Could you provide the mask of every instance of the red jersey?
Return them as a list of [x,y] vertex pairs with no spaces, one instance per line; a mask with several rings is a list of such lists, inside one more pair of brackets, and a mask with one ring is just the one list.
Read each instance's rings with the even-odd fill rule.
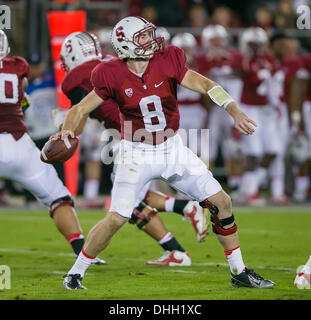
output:
[[[112,56],[107,56],[102,60],[97,59],[86,62],[76,67],[69,72],[66,76],[62,83],[62,90],[67,97],[69,97],[72,90],[78,87],[83,89],[87,91],[88,93],[92,91],[93,87],[91,81],[91,75],[92,71],[98,64],[117,59],[116,57]],[[112,100],[108,99],[100,106],[91,112],[89,116],[92,118],[96,119],[100,122],[104,122],[104,125],[106,129],[114,128],[120,131],[120,112],[117,104]]]
[[29,66],[25,59],[21,57],[15,56],[0,60],[0,132],[4,132],[11,133],[17,141],[26,132],[28,131],[24,120],[21,105],[24,95],[24,91],[22,85],[22,81],[24,77],[29,78],[30,74]]
[[244,58],[241,62],[242,63],[240,67],[243,73],[242,79],[243,83],[241,97],[241,103],[246,105],[261,106],[266,106],[269,102],[269,83],[271,79],[271,73],[273,72],[274,66],[275,61],[273,57],[269,55],[263,55],[259,56],[254,56],[249,59]]
[[281,64],[276,65],[275,69],[274,74],[273,76],[278,75],[278,79],[277,79],[282,85],[282,91],[280,96],[280,100],[283,102],[287,102],[287,95],[289,94],[290,90],[290,86],[291,82],[295,76],[298,71],[302,66],[301,59],[300,61],[299,57],[285,56],[282,61]]
[[310,82],[311,76],[311,53],[307,53],[309,54],[305,54],[300,57],[301,59],[300,71],[304,70],[305,72],[304,78],[309,79],[308,89],[307,100],[310,101],[311,101],[311,80]]
[[181,82],[188,69],[185,67],[186,57],[182,49],[174,46],[167,46],[161,53],[157,52],[149,62],[146,70],[143,75],[139,76],[130,71],[125,62],[118,60],[100,64],[92,71],[92,82],[96,93],[104,100],[111,98],[119,105],[121,116],[121,137],[127,140],[156,144],[166,141],[168,132],[172,135],[175,134],[179,127],[179,113],[176,93],[177,89],[177,83]]
[[234,69],[239,68],[241,64],[242,59],[242,55],[236,50],[232,49],[228,49],[225,56],[217,58],[210,56],[207,54],[201,55],[197,57],[199,66],[199,72],[208,76],[212,80],[216,82],[221,85],[224,89],[229,91],[229,83],[228,83],[233,76]]

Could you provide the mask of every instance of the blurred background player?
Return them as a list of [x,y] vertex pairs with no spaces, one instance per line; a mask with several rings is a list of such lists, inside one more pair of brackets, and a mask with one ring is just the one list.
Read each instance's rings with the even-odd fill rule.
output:
[[[208,159],[205,154],[205,160],[203,150],[201,150],[201,138],[204,139],[204,137],[201,133],[201,129],[206,128],[207,124],[207,111],[203,104],[203,98],[201,94],[178,85],[177,88],[177,98],[179,106],[180,120],[180,127],[179,131],[185,145],[191,149],[196,154],[201,157],[204,162],[208,164]],[[197,41],[191,33],[177,33],[171,40],[171,44],[180,47],[185,53],[187,60],[186,65],[192,69],[199,71],[196,59],[195,59],[197,47]]]
[[296,40],[283,33],[275,33],[270,39],[270,47],[275,58],[275,66],[269,87],[270,104],[278,111],[278,115],[276,123],[277,129],[277,134],[281,151],[273,161],[270,168],[270,175],[271,179],[270,188],[271,196],[273,204],[284,205],[288,204],[290,200],[287,194],[291,194],[291,190],[286,190],[285,185],[289,185],[289,181],[290,177],[285,172],[291,170],[291,164],[287,161],[289,156],[288,151],[290,141],[297,138],[296,132],[292,131],[295,125],[289,117],[294,104],[296,108],[299,98],[295,92],[294,81],[301,64],[300,60],[297,54],[298,46],[296,46],[296,53],[292,51],[292,47],[289,43]]
[[244,153],[246,157],[245,169],[243,174],[239,190],[240,202],[250,205],[265,205],[265,199],[260,197],[259,190],[262,182],[266,180],[267,170],[275,158],[281,151],[281,147],[279,143],[277,122],[278,112],[274,107],[270,105],[269,96],[269,87],[274,66],[275,61],[272,55],[268,54],[267,50],[268,38],[266,33],[261,27],[252,27],[245,30],[240,39],[241,52],[243,56],[240,67],[240,71],[243,84],[241,95],[241,109],[248,114],[259,125],[254,135],[242,137]]
[[[40,152],[31,139],[27,132],[28,132],[24,119],[21,105],[24,98],[24,92],[27,87],[30,74],[29,66],[24,58],[17,56],[8,57],[10,50],[6,34],[0,29],[0,75],[2,80],[0,83],[0,155],[0,177],[20,183],[24,188],[28,190],[42,203],[49,208],[50,215],[59,231],[67,240],[71,245],[76,255],[78,255],[82,248],[84,243],[84,237],[74,207],[73,201],[69,192],[57,175],[56,171],[53,166],[42,162],[40,159]],[[94,263],[99,264],[105,264],[107,263],[97,257]]]
[[[306,201],[308,197],[308,192],[310,189],[310,173],[311,151],[311,53],[307,53],[295,58],[300,58],[300,67],[296,74],[294,81],[293,95],[293,99],[290,118],[293,130],[292,129],[293,141],[295,142],[293,150],[297,155],[296,158],[296,165],[297,165],[295,177],[295,187],[293,195],[293,200],[299,203]],[[297,39],[290,39],[294,42]]]
[[[235,69],[241,59],[241,54],[236,50],[229,47],[229,37],[225,28],[220,25],[211,25],[204,28],[201,34],[201,38],[203,53],[199,58],[200,68],[201,72],[222,86],[236,101],[240,101],[240,95],[242,82],[235,74]],[[239,186],[243,169],[243,161],[242,148],[239,134],[234,128],[234,124],[232,118],[223,110],[215,105],[209,107],[208,126],[210,133],[210,149],[209,158],[210,170],[213,170],[220,146],[224,162],[228,185],[232,196],[232,191],[236,191]]]
[[[160,258],[154,261],[148,261],[147,265],[157,265],[180,266],[191,265],[191,260],[189,255],[167,229],[161,219],[157,214],[157,210],[166,211],[174,211],[189,219],[194,227],[199,242],[203,241],[207,233],[207,229],[205,211],[201,209],[198,203],[194,201],[182,200],[174,199],[153,191],[148,191],[148,184],[141,193],[141,200],[144,200],[135,209],[129,222],[135,224],[158,242],[165,251],[164,255]],[[72,102],[72,105],[77,104],[87,93],[92,91],[93,87],[90,81],[90,76],[93,69],[99,64],[104,61],[110,61],[118,58],[109,56],[102,56],[98,41],[95,35],[85,32],[76,32],[71,34],[64,40],[61,51],[61,57],[63,62],[63,66],[67,73],[62,85],[62,90]],[[75,133],[79,135],[83,130],[88,117],[96,119],[107,129],[113,129],[120,130],[120,114],[118,106],[112,101],[109,100],[81,120],[80,124]],[[70,43],[70,48],[68,51],[68,43]]]
[[[38,148],[41,150],[49,138],[49,136],[56,132],[56,130],[52,116],[52,112],[58,108],[56,94],[54,76],[52,71],[45,70],[45,67],[39,63],[32,63],[30,66],[30,76],[28,86],[26,92],[29,96],[31,103],[31,108],[28,108],[24,115],[26,125],[30,136]],[[30,206],[32,205],[36,205],[37,201],[33,195],[29,191],[25,190],[26,201],[26,205]],[[54,166],[59,176],[63,181],[63,169],[61,164],[55,164]]]

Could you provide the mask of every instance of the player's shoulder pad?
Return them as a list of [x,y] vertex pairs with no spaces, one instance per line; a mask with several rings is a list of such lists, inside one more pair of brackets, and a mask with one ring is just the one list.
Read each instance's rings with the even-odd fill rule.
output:
[[17,56],[13,56],[9,58],[11,63],[19,70],[22,75],[28,78],[29,78],[30,74],[29,65],[27,61],[23,57]]

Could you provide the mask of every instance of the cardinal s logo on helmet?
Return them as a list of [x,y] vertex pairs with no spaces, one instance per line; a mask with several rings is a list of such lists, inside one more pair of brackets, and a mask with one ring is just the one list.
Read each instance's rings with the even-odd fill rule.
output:
[[95,59],[99,59],[102,57],[100,45],[96,35],[85,32],[75,32],[66,37],[62,45],[60,56],[62,63],[62,67],[65,72],[68,72],[73,69],[77,66],[87,61]]
[[[143,59],[148,59],[152,58],[153,54],[163,48],[164,44],[164,37],[156,37],[155,30],[156,30],[156,26],[141,17],[131,17],[131,16],[123,19],[117,23],[113,29],[111,36],[111,40],[112,46],[116,53],[120,59],[127,59],[125,58],[136,59],[138,58]],[[146,33],[149,36],[150,40],[142,44],[139,40],[141,36]]]

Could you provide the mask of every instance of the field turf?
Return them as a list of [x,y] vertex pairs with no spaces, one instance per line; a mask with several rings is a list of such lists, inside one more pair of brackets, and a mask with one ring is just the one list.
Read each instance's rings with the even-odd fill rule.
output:
[[[162,267],[152,267],[144,265],[145,260],[159,258],[163,251],[156,242],[132,225],[126,224],[114,238],[108,248],[99,255],[109,263],[105,266],[90,266],[83,283],[89,290],[67,291],[62,288],[63,275],[71,268],[75,258],[69,245],[58,231],[46,210],[0,209],[0,265],[8,265],[11,270],[11,289],[0,290],[0,300],[14,300],[18,299],[35,300],[74,300],[78,299],[89,300],[99,299],[104,300],[307,300],[311,299],[311,290],[298,290],[293,283],[297,267],[305,263],[311,253],[311,211],[309,207],[296,207],[278,208],[268,207],[259,209],[235,208],[234,212],[239,229],[240,242],[245,264],[263,276],[272,280],[277,284],[273,290],[245,289],[236,289],[231,286],[229,269],[221,247],[211,231],[204,243],[198,243],[190,223],[182,220],[180,216],[172,213],[160,213],[167,227],[190,254],[193,263],[191,267],[174,268]],[[98,210],[79,211],[79,219],[86,236],[90,228],[106,214],[102,211]]]

